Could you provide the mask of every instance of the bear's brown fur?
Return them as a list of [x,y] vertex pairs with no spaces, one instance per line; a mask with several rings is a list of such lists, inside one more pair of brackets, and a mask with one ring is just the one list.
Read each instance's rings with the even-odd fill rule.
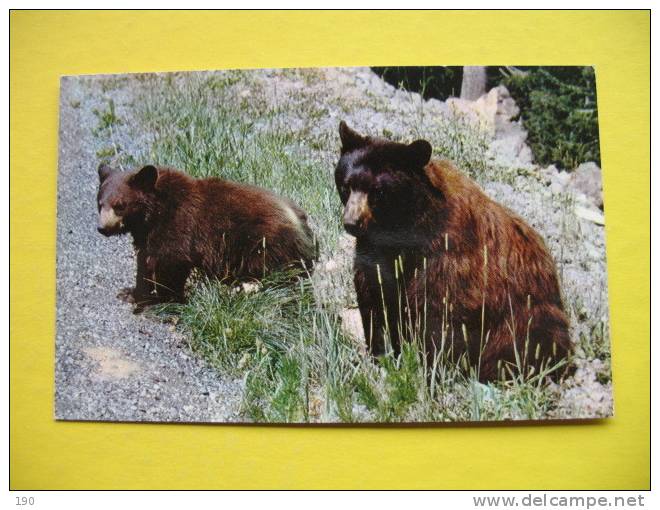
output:
[[524,371],[526,375],[561,363],[571,351],[567,317],[564,313],[555,265],[541,237],[518,216],[486,196],[474,182],[462,174],[449,161],[430,161],[432,150],[428,142],[420,140],[408,145],[362,136],[340,123],[342,150],[335,174],[337,187],[345,207],[344,225],[357,239],[354,266],[354,280],[366,338],[374,355],[383,354],[388,337],[395,351],[399,351],[401,340],[415,336],[423,340],[430,357],[443,348],[456,361],[464,354],[482,382]]
[[132,234],[137,260],[137,273],[135,289],[129,289],[124,297],[136,303],[138,312],[144,305],[165,301],[183,301],[184,286],[192,269],[196,268],[208,275],[230,282],[260,279],[268,272],[292,268],[310,268],[316,253],[316,245],[304,212],[290,201],[261,188],[216,178],[196,179],[174,169],[148,165],[137,171],[122,172],[101,164],[98,171],[100,182],[98,194],[99,231],[105,235]]

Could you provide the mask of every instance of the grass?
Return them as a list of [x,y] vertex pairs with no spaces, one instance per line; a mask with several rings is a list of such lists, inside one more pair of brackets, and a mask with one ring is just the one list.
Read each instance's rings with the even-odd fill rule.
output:
[[108,140],[109,144],[97,151],[96,155],[102,161],[109,161],[114,158],[118,157],[121,151],[121,147],[115,143],[115,129],[123,124],[123,120],[117,117],[114,100],[108,99],[106,108],[101,110],[96,109],[92,112],[97,118],[97,125],[93,132],[96,137]]
[[[255,184],[292,199],[309,213],[310,222],[319,239],[320,259],[312,276],[293,285],[284,284],[290,275],[271,275],[254,293],[202,277],[192,286],[187,304],[167,307],[163,312],[174,314],[192,349],[203,356],[222,373],[243,378],[245,384],[241,411],[246,419],[261,422],[378,422],[528,419],[548,417],[557,405],[559,394],[540,374],[526,375],[487,385],[479,384],[477,374],[463,369],[464,362],[439,353],[429,366],[418,341],[405,344],[399,356],[389,352],[376,364],[342,325],[341,313],[355,304],[350,261],[352,249],[340,226],[341,206],[333,180],[336,122],[324,128],[329,103],[341,111],[350,111],[355,105],[311,92],[287,91],[272,93],[262,81],[248,72],[236,71],[212,74],[139,76],[144,96],[135,104],[137,129],[150,134],[150,142],[140,154],[121,154],[128,161],[162,164],[184,169],[197,177],[214,176]],[[519,171],[495,166],[487,157],[488,140],[479,130],[459,117],[429,121],[423,131],[437,150],[481,181],[491,179],[514,183]],[[97,135],[114,141],[113,129],[124,124],[115,116],[113,102],[108,102],[108,111],[98,112]],[[312,88],[316,80],[311,71],[285,71]],[[607,341],[592,343],[587,331],[584,341],[594,355],[604,356]],[[277,97],[279,93],[287,99],[283,104]]]

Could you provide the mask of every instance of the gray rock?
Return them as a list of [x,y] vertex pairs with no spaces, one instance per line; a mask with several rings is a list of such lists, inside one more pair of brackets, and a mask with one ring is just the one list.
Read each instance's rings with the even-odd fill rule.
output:
[[565,188],[569,183],[571,180],[571,176],[572,175],[567,172],[562,170],[563,171],[558,172],[556,176],[556,182],[558,182],[561,186]]
[[595,162],[587,162],[578,166],[572,174],[570,183],[573,188],[587,196],[598,208],[603,209],[602,182],[602,173],[600,168]]
[[555,165],[549,165],[548,167],[540,169],[539,172],[543,183],[549,186],[556,178],[559,171]]
[[555,180],[551,182],[550,186],[550,190],[551,190],[553,194],[558,194],[564,191],[564,187],[562,186],[560,182],[559,182]]

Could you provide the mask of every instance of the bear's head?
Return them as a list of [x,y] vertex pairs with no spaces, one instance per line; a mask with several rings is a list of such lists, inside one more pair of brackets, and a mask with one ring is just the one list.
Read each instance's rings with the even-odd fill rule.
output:
[[348,233],[357,237],[366,237],[377,244],[400,245],[416,245],[414,226],[416,218],[424,206],[425,199],[433,190],[423,169],[431,159],[432,148],[428,141],[420,140],[405,144],[360,135],[341,121],[339,131],[342,145],[340,158],[335,171],[335,181],[341,200],[344,205],[343,224]]
[[149,165],[132,172],[124,172],[102,164],[98,167],[99,181],[99,189],[97,197],[97,202],[99,214],[98,231],[105,236],[117,235],[132,231],[136,227],[144,223],[155,194],[155,188],[158,177],[158,171],[155,166]]

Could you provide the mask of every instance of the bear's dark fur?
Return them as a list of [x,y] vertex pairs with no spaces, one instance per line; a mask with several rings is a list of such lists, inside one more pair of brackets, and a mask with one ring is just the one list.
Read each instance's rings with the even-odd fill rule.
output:
[[448,161],[430,161],[432,149],[428,142],[419,140],[407,145],[359,135],[342,122],[340,126],[341,154],[335,173],[336,184],[344,206],[344,227],[357,238],[354,266],[354,281],[366,338],[373,355],[384,353],[386,338],[390,339],[395,352],[399,351],[401,340],[415,336],[423,339],[429,357],[442,348],[456,361],[464,352],[470,365],[477,370],[481,382],[515,374],[522,367],[526,375],[557,364],[571,353],[571,344],[554,263],[541,237],[517,215],[486,196],[474,182],[462,174]]
[[305,267],[309,270],[316,255],[316,245],[304,212],[293,203],[266,190],[217,178],[195,179],[177,170],[149,165],[132,172],[122,172],[101,164],[98,170],[100,182],[98,194],[99,224],[98,230],[105,235],[132,234],[137,260],[137,273],[135,289],[129,289],[124,297],[136,303],[138,312],[144,305],[165,301],[183,301],[184,286],[192,269],[196,268],[208,275],[230,282],[260,279],[269,271]]

